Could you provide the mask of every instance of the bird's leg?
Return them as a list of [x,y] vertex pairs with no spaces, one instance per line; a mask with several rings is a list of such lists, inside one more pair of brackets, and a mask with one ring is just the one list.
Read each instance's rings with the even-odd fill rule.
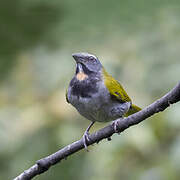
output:
[[86,130],[83,135],[83,143],[86,150],[88,151],[87,145],[86,142],[90,140],[89,135],[89,131],[91,127],[92,127],[95,122],[91,122],[91,123]]

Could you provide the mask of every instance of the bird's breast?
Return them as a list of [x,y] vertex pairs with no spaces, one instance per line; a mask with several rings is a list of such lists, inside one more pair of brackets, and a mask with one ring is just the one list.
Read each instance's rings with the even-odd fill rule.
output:
[[88,77],[89,76],[81,72],[79,73],[72,79],[70,84],[71,92],[72,95],[78,98],[88,98],[92,97],[92,95],[98,92],[98,83],[97,79]]
[[109,94],[104,85],[102,81],[96,82],[96,83],[91,81],[91,83],[85,82],[82,83],[75,80],[73,82],[73,86],[70,87],[69,91],[69,95],[68,99],[73,106],[79,111],[79,113],[88,119],[92,121],[104,121],[106,118],[107,120],[107,114],[105,110],[105,108],[109,102]]

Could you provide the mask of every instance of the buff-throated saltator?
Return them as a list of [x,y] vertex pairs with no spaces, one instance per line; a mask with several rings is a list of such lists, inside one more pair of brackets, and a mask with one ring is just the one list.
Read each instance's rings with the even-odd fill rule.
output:
[[[88,137],[89,135],[89,131],[92,126],[96,121],[103,122],[112,121],[122,117],[130,115],[142,109],[133,104],[130,98],[120,83],[111,76],[106,71],[97,57],[91,54],[85,53],[76,53],[72,55],[76,62],[76,71],[74,76],[69,85],[66,95],[67,102],[72,104],[77,110],[80,114],[92,122],[91,123],[86,130],[83,136],[84,145],[87,150],[86,141],[90,139]],[[116,125],[117,127],[116,121],[114,121],[114,127],[116,133],[117,131]]]

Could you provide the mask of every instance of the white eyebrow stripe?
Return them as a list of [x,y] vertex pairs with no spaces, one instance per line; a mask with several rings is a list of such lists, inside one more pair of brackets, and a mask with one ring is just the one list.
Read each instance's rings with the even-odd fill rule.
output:
[[85,53],[81,53],[82,55],[88,57],[92,57],[96,59],[97,57],[95,55],[87,53],[83,52]]
[[96,60],[96,56],[92,55],[91,55],[90,56],[95,58]]

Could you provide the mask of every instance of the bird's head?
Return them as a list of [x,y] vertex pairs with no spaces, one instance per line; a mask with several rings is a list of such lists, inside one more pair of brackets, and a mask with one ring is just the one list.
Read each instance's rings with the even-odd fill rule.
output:
[[75,53],[71,55],[73,56],[73,57],[76,62],[77,66],[76,67],[76,74],[78,74],[79,80],[83,80],[91,74],[94,73],[98,74],[98,72],[99,74],[102,68],[102,65],[96,56],[93,55],[88,53]]

